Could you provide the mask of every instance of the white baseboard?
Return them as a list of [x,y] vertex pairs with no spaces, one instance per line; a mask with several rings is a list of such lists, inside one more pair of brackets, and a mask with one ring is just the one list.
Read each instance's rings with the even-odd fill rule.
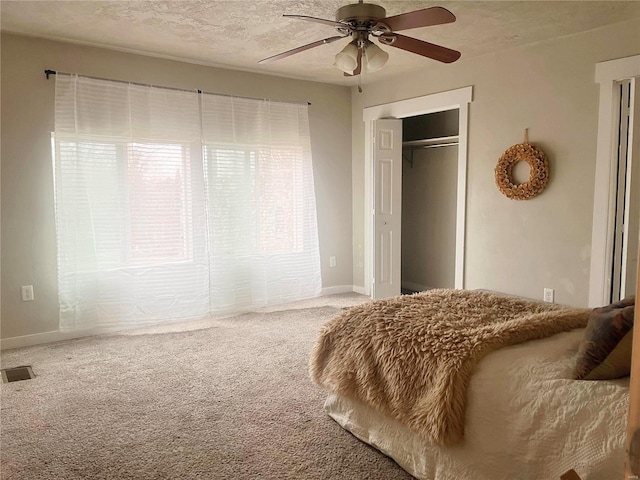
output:
[[[98,334],[107,333],[123,329],[123,327],[108,329],[98,329],[92,330],[90,329],[72,332],[51,331],[28,335],[0,339],[0,350],[5,350],[31,346],[96,335]],[[342,285],[322,288],[321,295],[330,295],[355,292],[355,293],[364,294],[364,288],[352,285]]]
[[409,282],[403,281],[401,284],[402,288],[418,292],[429,290],[430,290],[434,287],[431,287],[411,282]]
[[349,285],[341,285],[339,286],[335,286],[322,288],[321,295],[331,295],[343,293],[349,293],[354,292],[356,287]]
[[69,332],[53,331],[15,337],[6,338],[0,340],[0,350],[4,350],[24,347],[78,338],[104,333],[104,330],[84,330],[76,332]]
[[366,294],[365,292],[365,288],[360,286],[353,285],[353,292],[364,295]]

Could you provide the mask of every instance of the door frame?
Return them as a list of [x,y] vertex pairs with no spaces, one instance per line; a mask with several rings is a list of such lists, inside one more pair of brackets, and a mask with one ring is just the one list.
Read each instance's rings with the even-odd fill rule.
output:
[[600,86],[598,126],[595,177],[589,291],[589,307],[594,308],[610,303],[611,273],[613,258],[613,231],[614,233],[617,164],[617,147],[616,143],[617,129],[617,115],[619,111],[619,91],[616,87],[616,82],[640,76],[640,54],[629,57],[597,63],[595,70],[595,80]]
[[[373,267],[374,257],[373,246],[374,230],[373,214],[374,172],[373,143],[374,135],[373,128],[374,120],[386,118],[403,118],[457,109],[459,110],[459,137],[457,171],[456,251],[455,260],[455,288],[464,289],[464,266],[466,211],[466,193],[468,126],[468,106],[472,99],[472,85],[458,89],[394,102],[365,108],[363,110],[363,119],[365,126],[365,198],[364,212],[365,222],[364,230],[365,234],[364,265],[364,295],[372,296]],[[395,259],[400,262],[400,258]]]

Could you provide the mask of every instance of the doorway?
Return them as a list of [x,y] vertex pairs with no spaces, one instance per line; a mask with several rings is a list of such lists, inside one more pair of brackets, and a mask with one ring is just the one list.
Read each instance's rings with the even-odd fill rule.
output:
[[617,172],[615,185],[616,193],[614,212],[613,251],[610,302],[620,300],[636,292],[638,252],[638,246],[640,207],[640,176],[638,172],[640,164],[638,157],[640,153],[640,126],[638,120],[638,114],[640,110],[638,99],[638,83],[633,78],[617,82],[616,87],[619,96],[617,139],[616,143],[618,147],[615,161]]
[[639,211],[638,186],[640,171],[640,55],[596,64],[596,81],[600,86],[599,112],[593,214],[592,243],[589,289],[589,307],[597,307],[608,304],[635,291],[637,258]]
[[404,118],[402,122],[403,153],[402,172],[401,261],[401,292],[406,294],[437,288],[455,288],[455,259],[457,166],[459,131],[459,109],[452,110]]
[[[364,293],[374,298],[384,298],[400,294],[401,290],[401,196],[396,194],[402,190],[402,175],[388,173],[398,171],[402,164],[402,149],[389,148],[384,158],[378,158],[384,138],[391,139],[395,135],[389,124],[394,122],[384,119],[402,119],[452,110],[458,110],[458,129],[459,135],[456,167],[455,244],[454,288],[464,288],[464,262],[466,191],[468,103],[472,100],[472,86],[456,90],[365,108],[363,114],[365,125],[365,259],[364,271],[365,277]],[[375,207],[387,198],[392,202],[382,208]],[[387,230],[382,237],[377,235],[382,224]],[[393,243],[378,241],[383,238],[393,239]],[[382,130],[377,129],[377,123],[384,126]],[[388,145],[393,146],[394,142],[388,140]],[[382,219],[378,218],[381,213],[386,216]],[[381,182],[381,176],[389,182]],[[381,195],[386,191],[392,195]]]

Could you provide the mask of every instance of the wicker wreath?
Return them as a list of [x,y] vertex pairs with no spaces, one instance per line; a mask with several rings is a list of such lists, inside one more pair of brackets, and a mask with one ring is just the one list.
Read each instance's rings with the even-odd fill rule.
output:
[[[499,160],[495,168],[495,179],[497,186],[502,193],[510,199],[521,200],[531,199],[541,193],[545,188],[548,182],[549,176],[549,166],[547,158],[544,152],[529,143],[525,143],[515,145],[506,150]],[[528,163],[530,167],[530,177],[528,181],[521,184],[514,183],[512,176],[513,166],[520,161],[524,161]]]

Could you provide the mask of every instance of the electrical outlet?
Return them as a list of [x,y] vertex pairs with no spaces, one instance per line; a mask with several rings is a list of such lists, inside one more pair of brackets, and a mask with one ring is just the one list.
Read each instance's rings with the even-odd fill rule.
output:
[[330,256],[329,261],[330,267],[336,267],[336,257],[334,256]]
[[548,288],[544,288],[544,293],[543,298],[544,302],[550,303],[554,303],[554,289]]
[[33,287],[32,285],[28,285],[26,286],[22,286],[21,289],[21,297],[23,302],[29,301],[33,301],[34,299],[34,294]]

